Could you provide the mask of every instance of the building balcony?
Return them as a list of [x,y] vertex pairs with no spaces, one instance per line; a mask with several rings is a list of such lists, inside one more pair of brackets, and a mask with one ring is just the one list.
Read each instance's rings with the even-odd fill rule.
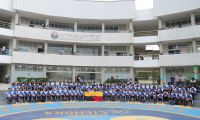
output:
[[132,56],[85,56],[67,55],[62,55],[50,54],[38,53],[22,52],[14,51],[12,57],[13,55],[12,61],[13,63],[26,64],[32,64],[49,65],[53,65],[72,66],[91,66],[108,67],[131,67],[132,65]]
[[159,62],[160,66],[187,66],[200,65],[200,53],[186,53],[184,54],[176,54],[168,55],[170,54],[166,55],[160,55],[159,58],[160,59]]
[[1,35],[4,36],[13,36],[13,31],[11,29],[11,23],[0,21],[0,37]]
[[117,43],[123,44],[132,43],[132,33],[91,33],[75,32],[63,31],[59,31],[55,30],[31,27],[26,26],[22,26],[16,25],[15,28],[15,37],[21,38],[34,39],[41,40],[56,41],[74,43],[109,43]]
[[11,56],[7,55],[0,54],[0,64],[10,64],[11,62]]
[[158,31],[156,30],[152,30],[148,31],[140,31],[134,32],[134,36],[137,37],[151,36],[157,36],[158,35]]
[[165,42],[169,41],[173,41],[187,39],[199,38],[200,36],[199,31],[200,33],[200,25],[195,25],[193,26],[184,27],[180,28],[168,29],[158,31],[158,39],[160,42],[167,41]]
[[155,36],[146,36],[134,37],[133,43],[136,44],[141,44],[154,43],[158,43],[158,36],[157,35]]
[[132,65],[136,68],[154,68],[159,67],[159,55],[155,54],[151,54],[153,55],[135,55],[134,64]]

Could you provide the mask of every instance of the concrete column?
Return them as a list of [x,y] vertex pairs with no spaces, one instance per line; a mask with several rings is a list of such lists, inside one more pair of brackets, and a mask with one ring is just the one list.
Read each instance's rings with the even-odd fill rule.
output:
[[48,52],[48,43],[49,42],[45,41],[44,48],[44,53],[47,54]]
[[104,56],[104,53],[105,49],[104,45],[100,46],[102,47],[101,51],[102,49],[101,53],[102,51],[102,56]]
[[132,66],[130,69],[130,79],[132,79],[132,83],[135,83],[135,75],[134,72],[135,74],[134,69]]
[[166,85],[167,84],[166,75],[166,68],[161,66],[160,69],[160,77],[161,85]]
[[75,43],[73,46],[73,54],[76,55],[77,53],[77,45]]
[[47,66],[45,66],[47,65],[43,66],[43,77],[46,78],[48,77],[46,76],[47,70]]
[[11,73],[10,80],[11,84],[12,82],[16,82],[15,73],[15,65],[13,64],[11,64]]
[[72,82],[75,82],[76,78],[76,67],[74,65],[72,72]]
[[193,53],[196,53],[197,52],[196,41],[197,40],[193,40],[192,43]]
[[163,27],[162,24],[162,20],[159,16],[158,18],[158,26],[160,31]]
[[17,47],[17,42],[16,38],[13,38],[12,43],[12,50],[15,51],[16,51]]
[[[8,74],[9,78],[9,82],[8,80],[9,84],[11,81],[11,65],[6,65],[6,73],[4,74]],[[4,75],[4,77],[5,77],[5,76]]]
[[195,21],[195,16],[192,12],[191,17],[191,25],[195,25],[196,24]]
[[130,50],[130,56],[134,56],[134,48],[133,44],[130,44],[129,48]]
[[9,55],[12,55],[13,47],[12,46],[12,42],[14,41],[10,40],[9,41],[9,47],[8,45],[9,51]]
[[199,66],[194,66],[193,69],[194,75],[194,79],[197,80],[199,79],[198,72],[199,74]]
[[47,28],[48,30],[49,26],[49,20],[50,19],[46,18],[45,23],[45,28]]
[[129,32],[131,32],[132,34],[133,30],[133,22],[131,20],[129,23]]
[[11,29],[13,30],[15,27],[15,17],[14,15],[11,19]]
[[77,32],[78,26],[78,24],[75,20],[74,25],[74,32]]
[[163,53],[163,43],[159,43],[160,54],[162,55]]
[[101,81],[100,82],[102,83],[106,81],[103,79],[103,78],[105,70],[105,68],[101,68]]
[[18,25],[19,23],[19,13],[17,11],[15,14],[15,25]]
[[102,26],[102,33],[106,32],[105,31],[105,23],[103,21]]

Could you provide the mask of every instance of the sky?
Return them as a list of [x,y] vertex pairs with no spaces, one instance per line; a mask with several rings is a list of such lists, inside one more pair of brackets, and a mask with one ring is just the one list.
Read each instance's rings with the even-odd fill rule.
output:
[[[135,0],[136,4],[136,10],[146,9],[151,8],[153,8],[153,0]],[[114,0],[97,0],[100,1],[116,1]]]

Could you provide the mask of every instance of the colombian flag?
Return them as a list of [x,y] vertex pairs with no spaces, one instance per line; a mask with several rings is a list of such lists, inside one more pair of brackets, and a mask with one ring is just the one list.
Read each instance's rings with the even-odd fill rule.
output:
[[86,100],[91,101],[103,101],[103,92],[91,91],[93,92],[86,92],[84,93]]

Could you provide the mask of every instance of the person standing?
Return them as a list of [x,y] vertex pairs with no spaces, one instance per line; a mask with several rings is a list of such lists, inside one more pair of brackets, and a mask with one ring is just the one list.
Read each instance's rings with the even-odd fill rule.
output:
[[9,82],[9,76],[6,72],[5,77],[5,81],[7,85]]

